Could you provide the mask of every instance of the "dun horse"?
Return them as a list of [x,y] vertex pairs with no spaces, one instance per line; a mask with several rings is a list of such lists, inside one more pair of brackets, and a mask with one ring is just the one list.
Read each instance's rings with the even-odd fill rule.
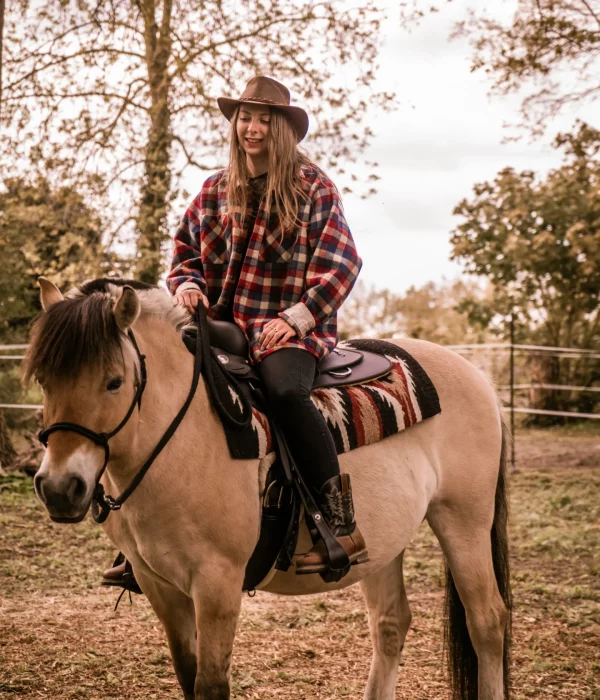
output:
[[[454,697],[461,700],[501,700],[508,697],[508,665],[510,610],[506,524],[505,446],[507,437],[494,390],[480,372],[457,354],[428,342],[405,339],[400,344],[420,362],[437,388],[443,412],[403,432],[341,455],[341,469],[352,476],[358,522],[369,546],[370,562],[354,567],[340,583],[326,584],[319,576],[277,572],[260,587],[275,594],[312,594],[360,583],[368,608],[373,657],[364,697],[368,700],[394,700],[399,662],[411,615],[403,580],[403,554],[425,518],[433,529],[447,558],[447,646]],[[259,500],[265,472],[257,460],[231,460],[223,429],[201,380],[185,418],[131,498],[102,525],[110,539],[132,562],[135,575],[166,631],[176,673],[186,699],[223,700],[230,697],[230,663],[240,608],[245,567],[258,539],[260,516]],[[65,299],[55,285],[43,280],[41,298],[44,311],[34,327],[25,366],[26,376],[38,378],[43,388],[45,425],[70,420],[98,433],[109,433],[133,407],[129,420],[110,441],[110,457],[101,481],[109,494],[122,493],[184,402],[192,379],[193,359],[177,331],[190,317],[159,289],[137,293],[129,287],[109,286],[105,292],[86,295],[76,291]],[[53,432],[35,481],[35,490],[55,522],[79,522],[87,513],[105,458],[103,447],[82,434],[66,430]],[[147,385],[140,407],[133,401],[141,368],[127,331],[133,326],[139,349],[146,355]],[[297,551],[305,551],[311,541],[302,529]]]

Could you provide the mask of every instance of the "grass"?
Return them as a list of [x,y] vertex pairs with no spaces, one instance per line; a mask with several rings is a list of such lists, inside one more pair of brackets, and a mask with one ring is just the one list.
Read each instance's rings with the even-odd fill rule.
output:
[[[145,598],[135,598],[133,607],[124,601],[116,613],[112,611],[116,594],[96,587],[102,570],[114,557],[114,549],[91,519],[74,527],[52,524],[34,497],[28,477],[13,475],[0,480],[0,698],[56,698],[60,700],[115,698],[180,698],[163,633]],[[511,541],[514,602],[513,698],[600,700],[600,468],[536,470],[520,469],[511,476]],[[264,594],[245,599],[234,656],[232,697],[246,700],[315,698],[360,700],[371,660],[366,613],[357,587],[337,593],[303,598],[278,598]],[[407,638],[396,698],[400,700],[449,700],[448,684],[442,662],[441,612],[443,589],[443,563],[436,540],[424,526],[407,555],[406,579],[414,620]]]

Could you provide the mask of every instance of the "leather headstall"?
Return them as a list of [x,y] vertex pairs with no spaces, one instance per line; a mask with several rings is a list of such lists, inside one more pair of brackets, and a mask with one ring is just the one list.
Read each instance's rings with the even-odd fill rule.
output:
[[[54,432],[61,431],[69,431],[77,433],[89,439],[98,445],[104,448],[105,456],[103,465],[97,478],[92,499],[92,514],[95,521],[101,523],[105,521],[112,510],[119,510],[140,483],[150,467],[172,436],[184,417],[195,394],[202,366],[202,348],[199,342],[194,358],[194,369],[192,383],[186,400],[145,463],[141,467],[125,490],[116,498],[106,494],[100,481],[110,459],[110,449],[108,441],[118,433],[128,422],[137,406],[141,411],[141,400],[147,381],[147,374],[145,356],[140,351],[132,330],[128,329],[127,334],[136,352],[140,366],[140,380],[131,404],[125,416],[115,429],[108,433],[94,431],[76,423],[68,422],[57,422],[39,432],[38,437],[42,444],[47,448],[49,436]],[[198,311],[198,322],[200,323],[200,311]]]

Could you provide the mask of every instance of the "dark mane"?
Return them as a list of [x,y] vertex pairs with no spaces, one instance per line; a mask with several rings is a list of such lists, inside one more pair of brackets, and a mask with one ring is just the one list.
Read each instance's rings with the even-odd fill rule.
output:
[[112,311],[114,299],[109,293],[107,283],[121,286],[126,282],[113,280],[95,280],[85,284],[71,296],[53,305],[36,319],[33,325],[28,349],[23,364],[25,380],[35,377],[42,382],[45,376],[60,379],[77,376],[84,367],[97,366],[100,370],[109,366],[121,357],[121,335]]
[[141,306],[141,317],[160,319],[178,331],[191,319],[185,307],[174,303],[165,289],[134,280],[124,279],[101,278],[87,281],[77,288],[71,289],[63,300],[53,305],[34,322],[30,336],[30,343],[23,364],[25,380],[35,377],[42,382],[45,377],[63,379],[76,377],[84,367],[90,366],[102,371],[122,358],[122,334],[117,327],[113,312],[113,307],[121,292],[121,288],[126,284],[136,290]]

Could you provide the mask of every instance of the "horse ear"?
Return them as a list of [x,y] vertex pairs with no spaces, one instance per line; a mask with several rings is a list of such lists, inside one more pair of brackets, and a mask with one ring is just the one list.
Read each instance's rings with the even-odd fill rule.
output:
[[126,285],[122,287],[121,293],[114,306],[113,311],[117,324],[121,330],[125,331],[133,324],[139,315],[141,307],[139,299],[137,294],[131,286]]
[[40,287],[40,298],[42,309],[46,311],[54,304],[64,300],[64,298],[57,286],[45,277],[38,277],[38,283]]

